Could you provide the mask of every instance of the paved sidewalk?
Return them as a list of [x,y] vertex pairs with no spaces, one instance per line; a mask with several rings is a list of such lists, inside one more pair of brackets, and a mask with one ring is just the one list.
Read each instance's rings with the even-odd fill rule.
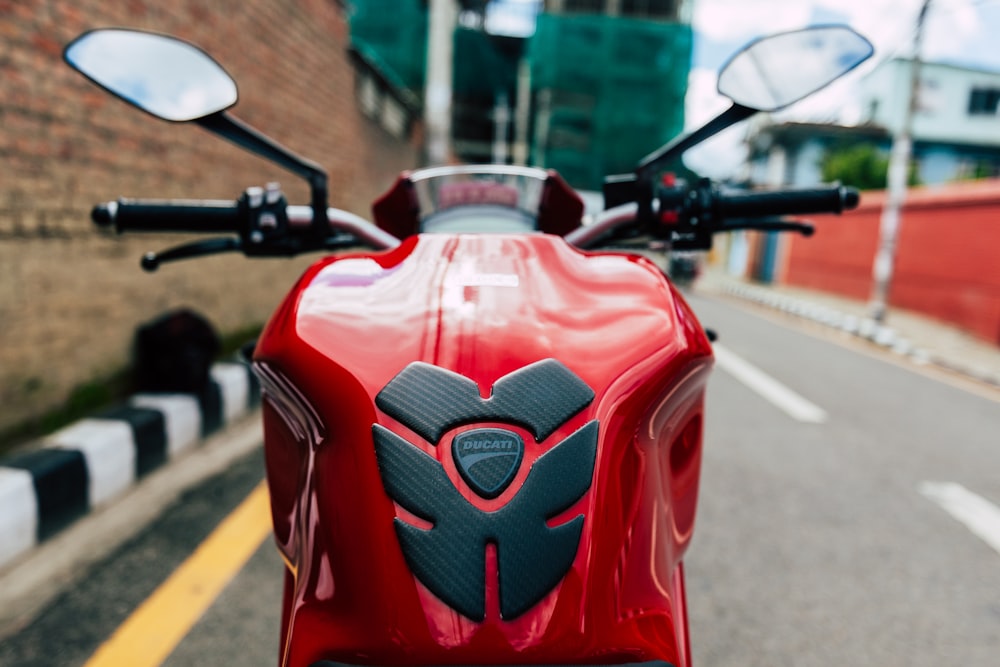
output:
[[923,315],[890,307],[885,326],[879,326],[869,316],[867,303],[821,292],[782,285],[765,285],[751,282],[727,275],[717,268],[708,266],[693,288],[695,292],[722,294],[745,300],[850,333],[922,364],[933,364],[1000,388],[1000,347],[972,336],[955,327]]

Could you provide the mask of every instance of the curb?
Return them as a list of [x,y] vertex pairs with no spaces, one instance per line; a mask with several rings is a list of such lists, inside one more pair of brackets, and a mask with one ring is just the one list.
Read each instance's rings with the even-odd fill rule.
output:
[[0,569],[86,514],[110,503],[152,471],[172,461],[197,445],[205,438],[249,413],[260,404],[260,387],[250,367],[241,363],[217,363],[212,366],[209,386],[199,394],[136,394],[125,403],[78,421],[48,436],[29,449],[0,459]]
[[916,346],[894,329],[880,324],[873,319],[845,313],[830,307],[776,293],[765,288],[726,282],[718,286],[720,292],[833,328],[865,340],[920,365],[932,364],[953,372],[965,375],[976,380],[1000,388],[1000,378],[952,363],[940,358],[928,350]]

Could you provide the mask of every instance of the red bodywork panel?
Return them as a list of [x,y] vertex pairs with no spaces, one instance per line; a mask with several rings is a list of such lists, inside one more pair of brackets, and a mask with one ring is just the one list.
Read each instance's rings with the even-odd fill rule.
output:
[[[692,533],[700,463],[704,389],[712,360],[710,344],[688,306],[652,262],[631,255],[582,253],[552,235],[420,235],[387,253],[322,259],[307,272],[271,320],[257,346],[255,364],[264,386],[265,448],[276,540],[288,566],[283,616],[282,665],[304,667],[321,658],[352,664],[395,665],[603,663],[665,660],[679,667],[689,665],[680,561]],[[387,495],[374,450],[372,424],[380,424],[441,463],[449,479],[468,502],[487,513],[503,507],[518,494],[535,460],[592,420],[599,421],[596,461],[591,486],[571,507],[548,522],[553,527],[583,514],[583,530],[573,563],[559,583],[535,605],[511,620],[499,616],[496,549],[486,550],[486,619],[476,622],[449,607],[417,579],[406,563],[393,523],[396,518],[422,529],[431,525],[401,508]],[[594,400],[539,443],[524,428],[509,424],[469,424],[450,430],[435,447],[375,406],[374,397],[409,364],[418,360],[473,379],[486,399],[496,379],[546,358],[559,361],[593,390]],[[455,434],[480,426],[501,426],[524,436],[524,460],[509,487],[494,499],[482,499],[463,482],[448,445]]]

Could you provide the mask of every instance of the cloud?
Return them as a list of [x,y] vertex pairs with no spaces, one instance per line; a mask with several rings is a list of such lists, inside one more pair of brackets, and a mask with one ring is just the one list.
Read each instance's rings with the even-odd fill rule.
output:
[[802,27],[808,23],[810,12],[810,3],[792,0],[758,0],[750,3],[745,0],[700,0],[694,3],[693,23],[697,31],[709,39],[719,42],[737,42],[742,43],[763,34]]
[[689,74],[687,95],[685,102],[685,111],[686,127],[692,128],[702,124],[727,108],[730,104],[729,100],[716,92],[717,76],[714,70],[706,68],[693,68]]
[[[822,22],[846,22],[871,40],[876,48],[876,57],[880,59],[910,54],[918,13],[923,0],[753,0],[698,0],[694,4],[693,27],[705,46],[705,62],[697,61],[699,52],[696,44],[696,65],[716,68],[721,62],[712,47],[721,44],[737,47],[754,37]],[[928,59],[949,60],[1000,70],[1000,51],[992,41],[1000,31],[1000,3],[971,0],[933,0],[927,17],[923,53]]]
[[[684,157],[684,163],[691,169],[704,176],[719,179],[731,177],[746,157],[745,140],[746,129],[743,123],[731,128],[687,151]],[[716,70],[705,68],[692,69],[689,78],[685,108],[686,128],[692,129],[703,124],[729,107],[730,101],[716,92]]]

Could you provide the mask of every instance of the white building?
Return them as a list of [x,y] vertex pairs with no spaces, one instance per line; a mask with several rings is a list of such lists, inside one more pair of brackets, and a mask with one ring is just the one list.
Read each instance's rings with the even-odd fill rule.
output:
[[[1000,175],[1000,73],[937,63],[923,63],[920,67],[918,105],[912,123],[913,153],[919,181],[928,185],[975,177]],[[864,142],[874,143],[888,154],[892,135],[901,128],[908,103],[911,60],[892,59],[883,63],[858,83],[862,121],[858,126],[848,127],[836,125],[758,122],[750,131],[751,180],[759,183],[808,185],[820,182],[820,162],[831,147]]]

